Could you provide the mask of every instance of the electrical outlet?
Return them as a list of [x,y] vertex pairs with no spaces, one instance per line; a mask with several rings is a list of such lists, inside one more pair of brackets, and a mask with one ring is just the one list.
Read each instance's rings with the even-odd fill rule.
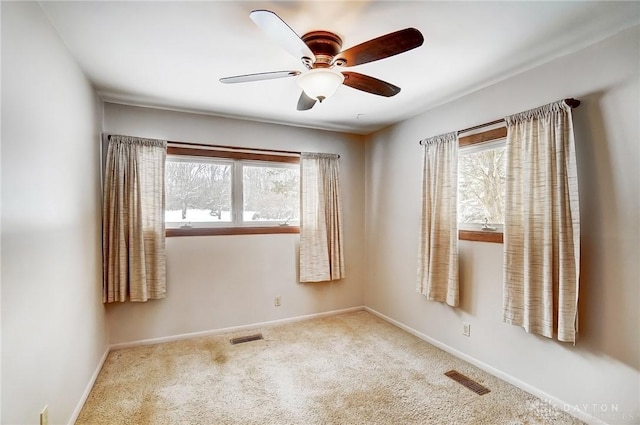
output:
[[466,322],[463,322],[463,335],[467,337],[470,337],[470,323]]
[[276,296],[274,299],[274,304],[277,308],[277,306],[281,306],[281,296]]
[[45,406],[41,412],[40,415],[40,425],[48,425],[49,421],[48,420],[48,407],[46,404]]

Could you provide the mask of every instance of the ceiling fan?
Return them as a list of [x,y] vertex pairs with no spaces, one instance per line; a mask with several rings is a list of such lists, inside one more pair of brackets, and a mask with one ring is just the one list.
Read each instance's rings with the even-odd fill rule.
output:
[[250,18],[270,37],[291,54],[300,58],[307,70],[301,72],[296,70],[258,73],[221,78],[220,82],[227,84],[265,80],[297,76],[299,86],[303,90],[298,101],[297,110],[310,110],[317,101],[321,102],[334,93],[341,84],[366,92],[386,97],[390,97],[399,93],[401,89],[393,84],[356,72],[338,71],[339,68],[359,65],[393,56],[421,46],[424,40],[422,34],[416,28],[407,28],[378,37],[342,51],[342,39],[334,33],[326,31],[315,31],[309,32],[300,37],[274,12],[266,10],[255,10],[250,13]]

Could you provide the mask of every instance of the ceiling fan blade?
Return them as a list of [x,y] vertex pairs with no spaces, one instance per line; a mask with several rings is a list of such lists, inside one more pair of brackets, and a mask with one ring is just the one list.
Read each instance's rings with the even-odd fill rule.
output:
[[366,92],[386,97],[390,97],[398,94],[401,90],[401,88],[387,82],[362,74],[354,72],[342,72],[345,78],[343,84],[356,89]]
[[283,78],[288,77],[300,75],[300,71],[277,71],[275,72],[268,72],[234,76],[222,78],[219,81],[226,84],[236,83],[240,83],[273,79]]
[[297,58],[307,57],[315,62],[315,56],[311,50],[293,30],[277,15],[273,12],[266,10],[255,10],[250,13],[250,17],[258,27],[288,52]]
[[402,53],[420,46],[423,44],[424,39],[420,31],[414,28],[408,28],[387,34],[352,47],[338,54],[336,60],[343,59],[346,63],[342,66],[354,66],[382,59]]
[[312,108],[315,104],[317,100],[310,97],[303,91],[302,92],[298,101],[297,106],[297,110],[299,111],[308,110]]

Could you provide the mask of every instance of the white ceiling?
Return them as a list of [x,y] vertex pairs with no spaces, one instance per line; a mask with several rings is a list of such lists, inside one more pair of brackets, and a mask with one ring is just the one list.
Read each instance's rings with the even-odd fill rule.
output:
[[[365,134],[420,113],[430,108],[562,55],[572,52],[640,22],[640,2],[485,2],[377,1],[319,2],[299,1],[123,2],[41,2],[42,8],[104,101],[172,109]],[[345,49],[375,37],[408,27],[418,28],[426,40],[421,47],[396,56],[349,69],[391,82],[403,89],[396,97],[384,98],[342,86],[335,95],[307,111],[296,111],[296,104],[300,93],[295,77],[239,84],[224,85],[218,81],[221,77],[260,72],[304,69],[300,61],[272,42],[248,17],[253,9],[267,9],[275,12],[299,35],[319,29],[335,32],[343,38]]]

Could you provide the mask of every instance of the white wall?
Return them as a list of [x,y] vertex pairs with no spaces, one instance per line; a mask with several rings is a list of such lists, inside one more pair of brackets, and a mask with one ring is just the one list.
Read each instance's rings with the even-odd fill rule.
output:
[[101,302],[101,252],[98,142],[101,123],[101,105],[83,74],[75,64],[37,3],[2,2],[2,208],[1,212],[2,276],[2,424],[38,424],[40,410],[48,403],[50,424],[61,424],[69,421],[108,346],[104,309]]
[[[640,385],[639,248],[639,130],[640,104],[639,71],[640,31],[635,27],[579,52],[563,57],[388,128],[369,137],[366,152],[366,305],[438,341],[545,393],[613,424],[640,423]],[[502,323],[502,244],[461,241],[461,308],[455,309],[428,301],[415,292],[421,181],[421,151],[417,140],[492,120],[566,97],[580,98],[584,104],[574,112],[580,185],[582,233],[582,255],[580,301],[580,334],[576,347],[526,333],[523,329]],[[471,322],[471,338],[462,337],[462,320]]]
[[[297,250],[299,234],[175,237],[167,239],[167,299],[138,303],[113,304],[106,307],[111,343],[121,343],[245,325],[359,306],[363,305],[364,219],[364,144],[361,136],[222,118],[217,117],[105,103],[105,132],[178,141],[287,150],[336,153],[341,155],[340,163],[343,197],[345,243],[346,279],[332,283],[301,284],[297,282]],[[282,305],[276,308],[272,300],[277,295],[281,295]]]

